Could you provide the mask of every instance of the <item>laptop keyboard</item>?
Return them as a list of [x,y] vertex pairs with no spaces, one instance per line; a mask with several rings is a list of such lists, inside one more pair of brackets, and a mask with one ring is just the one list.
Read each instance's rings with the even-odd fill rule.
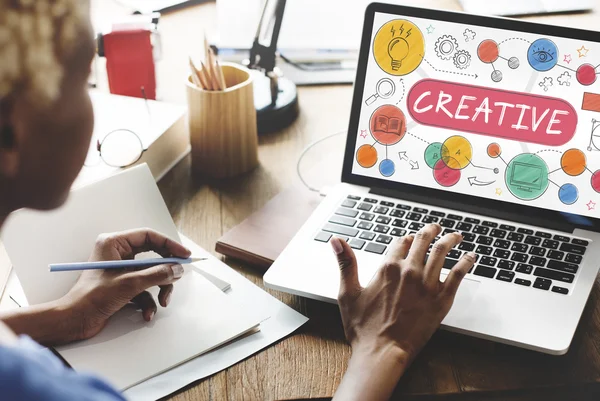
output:
[[465,252],[474,251],[477,255],[477,262],[469,273],[486,278],[565,295],[569,294],[569,288],[574,281],[587,248],[589,241],[539,230],[444,212],[371,198],[350,195],[342,202],[334,213],[315,236],[314,240],[326,243],[334,236],[344,239],[354,250],[383,255],[394,238],[415,233],[428,223],[437,223],[444,228],[441,235],[456,232],[461,233],[464,239],[456,248],[451,250],[446,259],[443,267],[450,270]]

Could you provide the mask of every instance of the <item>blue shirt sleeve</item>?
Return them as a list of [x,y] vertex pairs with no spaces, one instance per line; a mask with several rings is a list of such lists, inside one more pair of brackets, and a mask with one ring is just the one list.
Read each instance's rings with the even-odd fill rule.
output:
[[78,373],[64,366],[62,362],[49,350],[42,347],[26,336],[21,336],[17,343],[9,346],[0,346],[0,398],[4,401],[94,401],[124,401],[123,396],[109,385],[96,377],[82,373]]

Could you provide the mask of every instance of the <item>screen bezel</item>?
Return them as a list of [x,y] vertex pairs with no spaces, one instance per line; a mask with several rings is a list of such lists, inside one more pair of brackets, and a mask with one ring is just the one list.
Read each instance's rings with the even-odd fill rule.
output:
[[480,16],[461,13],[379,3],[371,3],[366,10],[357,70],[347,139],[342,172],[342,182],[371,188],[373,192],[392,194],[401,198],[405,195],[412,200],[427,200],[427,203],[450,207],[461,205],[463,210],[468,211],[474,208],[479,211],[485,210],[487,215],[503,218],[510,216],[514,219],[522,216],[524,221],[530,221],[533,215],[538,222],[552,222],[554,226],[577,228],[600,232],[600,219],[570,213],[554,211],[546,209],[451,192],[354,174],[352,171],[358,131],[368,61],[371,44],[375,13],[384,13],[402,17],[412,17],[502,29],[542,35],[548,35],[600,43],[600,32],[547,25],[504,18]]

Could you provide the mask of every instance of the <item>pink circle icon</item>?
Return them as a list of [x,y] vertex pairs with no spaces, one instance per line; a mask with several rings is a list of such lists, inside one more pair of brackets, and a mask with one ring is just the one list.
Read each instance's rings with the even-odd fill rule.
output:
[[591,185],[594,190],[599,193],[600,193],[600,170],[598,170],[594,172],[591,179]]
[[460,179],[461,175],[461,170],[457,169],[453,169],[447,166],[443,160],[439,160],[435,165],[433,170],[434,178],[439,185],[446,187],[450,187],[456,185]]
[[588,86],[593,84],[596,80],[597,75],[594,67],[590,64],[583,64],[578,67],[576,75],[577,80],[581,85]]

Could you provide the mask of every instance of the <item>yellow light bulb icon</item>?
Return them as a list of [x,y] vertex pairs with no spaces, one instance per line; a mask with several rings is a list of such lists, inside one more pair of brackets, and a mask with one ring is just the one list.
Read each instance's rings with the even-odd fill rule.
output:
[[409,45],[405,38],[397,37],[392,39],[389,43],[388,48],[388,53],[391,59],[391,66],[393,71],[397,71],[402,67],[402,63],[409,53]]
[[422,33],[416,24],[408,20],[391,20],[380,27],[373,41],[373,55],[377,64],[382,70],[391,75],[398,76],[403,76],[411,73],[418,68],[425,56],[425,41]]

